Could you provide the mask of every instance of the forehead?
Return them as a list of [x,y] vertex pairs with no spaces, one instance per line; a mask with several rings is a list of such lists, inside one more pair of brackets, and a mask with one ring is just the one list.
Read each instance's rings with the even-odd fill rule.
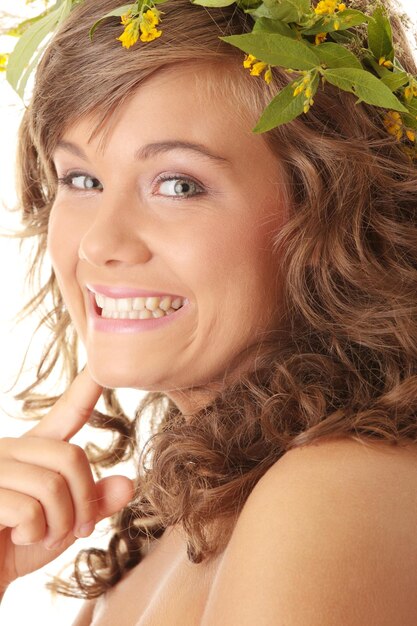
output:
[[71,141],[96,144],[103,152],[116,133],[125,137],[126,145],[136,149],[142,144],[158,140],[173,141],[179,139],[194,143],[202,143],[231,161],[241,163],[245,154],[247,162],[253,159],[264,159],[268,162],[274,161],[276,166],[276,159],[261,135],[253,134],[251,129],[256,122],[256,116],[251,115],[242,107],[238,107],[229,93],[225,92],[227,77],[223,75],[219,79],[219,70],[211,67],[198,68],[189,65],[179,68],[175,66],[158,72],[132,91],[132,95],[111,115],[107,117],[103,125],[98,124],[103,116],[102,111],[86,117],[69,126],[63,137]]

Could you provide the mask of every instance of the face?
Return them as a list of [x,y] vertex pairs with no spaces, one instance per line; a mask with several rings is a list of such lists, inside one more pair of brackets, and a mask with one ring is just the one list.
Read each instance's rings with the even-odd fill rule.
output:
[[278,301],[278,260],[272,249],[273,236],[283,223],[282,176],[278,162],[260,136],[250,132],[255,120],[243,123],[226,97],[204,106],[191,71],[165,71],[142,85],[106,129],[105,142],[99,134],[89,141],[96,119],[84,119],[66,131],[53,157],[60,183],[49,221],[48,250],[66,306],[86,349],[89,368],[94,379],[102,386],[164,391],[185,412],[198,404],[204,394],[219,387],[241,369],[247,349],[256,345],[275,324]]

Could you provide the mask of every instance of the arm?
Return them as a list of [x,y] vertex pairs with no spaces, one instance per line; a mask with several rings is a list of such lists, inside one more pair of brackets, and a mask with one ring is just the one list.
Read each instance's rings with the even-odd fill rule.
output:
[[230,626],[332,626],[362,626],[366,624],[415,626],[417,617],[417,540],[414,535],[417,518],[417,481],[411,477],[416,473],[417,460],[405,460],[401,451],[390,452],[372,451],[353,441],[312,446],[290,452],[274,465],[254,488],[243,509],[225,552],[209,597],[201,626],[214,626],[221,623]]

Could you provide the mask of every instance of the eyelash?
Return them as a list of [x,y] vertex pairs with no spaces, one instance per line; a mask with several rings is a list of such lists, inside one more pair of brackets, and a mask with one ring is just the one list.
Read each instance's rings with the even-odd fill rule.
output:
[[[193,198],[198,195],[203,195],[206,193],[206,189],[194,179],[177,174],[161,174],[156,178],[156,183],[160,183],[165,181],[178,180],[195,185],[202,191],[198,191],[191,195],[185,196],[165,196],[175,200],[185,200]],[[89,178],[93,181],[99,182],[97,178],[91,176],[85,173],[75,171],[77,172],[71,172],[62,177],[58,177],[58,184],[71,190],[77,192],[81,192],[93,190],[98,188],[91,188],[79,189],[73,185],[73,180],[78,177],[82,177]]]

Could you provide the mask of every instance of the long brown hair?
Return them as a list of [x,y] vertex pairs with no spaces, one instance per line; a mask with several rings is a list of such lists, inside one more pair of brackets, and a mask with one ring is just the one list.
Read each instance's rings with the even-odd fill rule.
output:
[[[417,440],[417,169],[395,138],[386,134],[379,109],[355,102],[356,98],[327,84],[321,87],[309,112],[293,122],[261,135],[283,167],[286,176],[289,219],[274,239],[274,249],[281,254],[277,274],[283,285],[279,304],[282,324],[255,348],[249,370],[225,388],[206,407],[186,418],[163,392],[146,394],[132,422],[125,416],[113,390],[107,389],[104,395],[108,416],[95,411],[89,424],[115,432],[114,444],[106,451],[88,448],[92,464],[108,467],[135,454],[137,458],[137,498],[113,519],[113,533],[107,550],[90,549],[79,552],[70,581],[56,579],[51,587],[63,594],[91,598],[101,594],[141,560],[141,547],[144,536],[159,537],[169,525],[180,524],[187,534],[189,559],[197,563],[219,552],[226,541],[220,530],[236,517],[256,482],[287,450],[327,437],[351,437],[363,442],[379,439],[399,444]],[[20,130],[20,195],[24,225],[23,237],[36,237],[34,275],[44,256],[49,213],[56,191],[56,176],[51,159],[52,150],[67,127],[92,112],[101,114],[101,129],[108,119],[146,79],[165,68],[188,63],[212,66],[214,79],[201,82],[201,90],[220,89],[255,121],[275,92],[289,81],[288,75],[274,67],[272,84],[251,76],[242,66],[243,54],[217,37],[251,31],[252,19],[233,5],[218,10],[194,6],[187,0],[171,0],[163,5],[163,36],[153,42],[125,51],[115,39],[121,32],[118,18],[102,23],[90,45],[87,32],[97,18],[120,4],[117,0],[86,0],[77,7],[52,40],[39,66],[33,97]],[[56,400],[36,393],[36,389],[63,363],[70,382],[77,373],[77,340],[53,273],[24,310],[27,314],[53,299],[43,318],[52,335],[40,362],[36,381],[18,394],[28,415],[38,416]],[[407,71],[417,72],[399,17],[391,14],[398,56]],[[144,415],[153,415],[154,432],[143,450],[137,450],[137,430]],[[367,0],[356,1],[355,6],[369,7]]]

